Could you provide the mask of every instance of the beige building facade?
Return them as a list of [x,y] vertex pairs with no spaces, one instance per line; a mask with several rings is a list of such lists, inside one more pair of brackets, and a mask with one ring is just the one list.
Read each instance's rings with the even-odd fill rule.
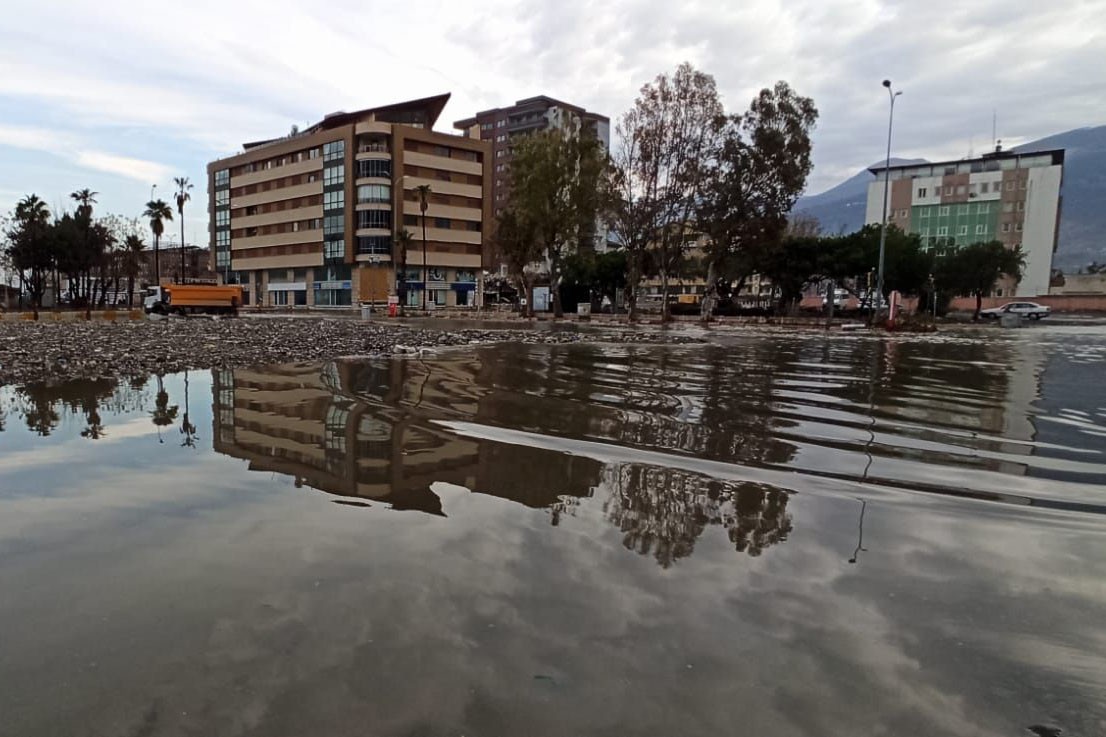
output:
[[[251,304],[263,306],[339,306],[363,303],[382,303],[395,296],[411,306],[450,307],[478,305],[481,295],[483,247],[491,217],[491,181],[486,175],[491,145],[481,140],[432,131],[450,95],[446,94],[387,106],[328,115],[319,123],[285,137],[244,144],[242,153],[208,164],[209,211],[212,265],[223,282],[244,284]],[[419,186],[429,186],[425,219],[421,210]],[[412,236],[406,249],[396,245],[396,235],[406,230]]]

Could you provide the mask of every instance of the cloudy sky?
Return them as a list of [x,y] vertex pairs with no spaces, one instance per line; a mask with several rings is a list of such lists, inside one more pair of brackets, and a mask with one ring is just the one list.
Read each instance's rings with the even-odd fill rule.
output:
[[[349,110],[444,92],[453,93],[438,128],[475,112],[539,93],[558,97],[616,118],[630,106],[641,84],[687,59],[715,76],[728,110],[743,110],[758,89],[782,78],[815,100],[820,110],[810,193],[821,191],[882,157],[888,101],[879,81],[888,76],[900,88],[894,154],[906,157],[958,157],[991,144],[992,111],[997,111],[999,137],[1010,145],[1073,128],[1106,123],[1106,0],[1055,0],[1049,3],[865,0],[753,0],[717,2],[493,0],[469,5],[433,0],[402,4],[365,0],[191,2],[158,5],[120,0],[91,2],[26,2],[0,26],[0,212],[7,212],[23,193],[35,192],[53,206],[68,206],[67,193],[83,186],[100,192],[100,211],[137,215],[155,183],[168,201],[173,176],[186,175],[198,184],[193,197],[203,202],[205,162],[235,152],[242,141],[284,134],[292,124],[308,125],[329,111]],[[204,238],[206,221],[199,206],[187,220],[187,239]]]

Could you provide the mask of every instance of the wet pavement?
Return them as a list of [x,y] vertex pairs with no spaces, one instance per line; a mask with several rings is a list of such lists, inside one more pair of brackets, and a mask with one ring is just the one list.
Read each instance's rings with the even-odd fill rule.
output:
[[3,388],[0,401],[0,735],[1005,735],[1106,733],[1106,447],[1106,327],[1058,327],[902,337],[716,331],[701,345],[498,344],[413,356],[201,371],[131,380],[93,379]]

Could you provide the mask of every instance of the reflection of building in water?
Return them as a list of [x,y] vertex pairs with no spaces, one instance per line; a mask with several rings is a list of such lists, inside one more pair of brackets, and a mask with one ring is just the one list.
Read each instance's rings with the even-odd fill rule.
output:
[[592,458],[543,447],[464,437],[431,421],[445,417],[490,420],[503,400],[492,389],[481,394],[451,373],[449,365],[404,361],[348,362],[213,371],[213,434],[215,451],[248,461],[251,470],[289,475],[299,484],[354,500],[378,500],[396,507],[442,514],[441,499],[430,489],[433,482],[444,482],[548,512],[554,526],[577,507],[581,498],[598,494],[604,501],[604,514],[625,533],[626,547],[666,565],[689,555],[707,526],[723,527],[737,551],[755,555],[786,538],[791,529],[786,492],[761,485],[723,482],[684,471],[634,464],[604,464]]
[[597,465],[585,459],[556,457],[543,451],[465,439],[430,422],[416,407],[440,391],[436,382],[427,382],[427,368],[404,360],[373,364],[338,362],[322,366],[292,365],[259,369],[215,370],[213,386],[215,451],[249,461],[250,469],[287,474],[300,483],[335,495],[387,502],[397,509],[412,509],[441,514],[441,501],[430,489],[432,482],[446,482],[539,508],[552,508],[562,496],[584,496],[594,481]]

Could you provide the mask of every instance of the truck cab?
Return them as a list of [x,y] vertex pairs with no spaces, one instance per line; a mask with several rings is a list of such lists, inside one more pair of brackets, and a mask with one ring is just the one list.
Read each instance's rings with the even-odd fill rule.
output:
[[147,314],[167,314],[169,310],[169,306],[171,297],[168,291],[159,286],[147,287],[143,302],[144,309]]

